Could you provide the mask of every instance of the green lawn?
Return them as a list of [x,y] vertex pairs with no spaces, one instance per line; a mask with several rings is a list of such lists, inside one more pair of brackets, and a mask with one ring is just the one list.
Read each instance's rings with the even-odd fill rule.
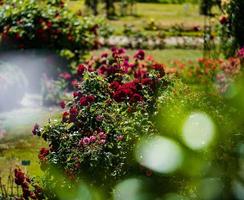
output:
[[[146,55],[150,55],[154,57],[155,60],[161,63],[163,63],[167,65],[170,65],[173,61],[178,60],[184,61],[193,60],[193,61],[203,56],[201,50],[192,50],[186,49],[188,50],[180,49],[166,49],[162,50],[150,50],[146,51]],[[92,55],[99,55],[103,50],[98,50],[100,51],[96,51],[92,52]],[[133,55],[135,52],[135,50],[129,50],[127,51],[129,55]],[[107,51],[106,49],[105,51]]]
[[[136,16],[130,16],[122,17],[117,20],[112,20],[110,22],[116,30],[116,32],[120,32],[124,24],[131,25],[135,25],[137,29],[142,29],[144,25],[152,19],[153,19],[158,23],[167,26],[184,23],[184,25],[188,26],[192,26],[197,25],[203,26],[203,16],[199,16],[199,8],[197,4],[166,4],[144,3],[138,3],[134,9]],[[87,13],[87,9],[84,6],[83,0],[78,1],[70,1],[68,4],[69,8],[75,12],[79,10],[83,13]]]
[[[30,136],[29,136],[21,138],[17,138],[13,141],[6,144],[4,145],[8,147],[8,149],[0,151],[0,176],[2,179],[3,183],[7,184],[7,179],[10,174],[10,171],[19,166],[23,169],[25,169],[29,175],[30,174],[33,178],[33,176],[41,176],[43,173],[41,169],[40,168],[38,156],[39,150],[42,146],[43,147],[47,145],[40,139],[36,137]],[[22,161],[25,160],[29,160],[31,165],[27,166],[22,166]]]

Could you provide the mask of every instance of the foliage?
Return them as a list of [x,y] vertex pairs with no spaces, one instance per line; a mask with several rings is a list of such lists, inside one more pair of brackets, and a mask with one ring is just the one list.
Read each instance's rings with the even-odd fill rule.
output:
[[189,3],[197,3],[200,1],[198,0],[138,0],[138,2],[149,2],[147,3],[152,2],[159,3],[170,4],[174,4]]
[[99,29],[103,22],[92,18],[85,18],[81,19],[77,16],[73,15],[69,10],[64,7],[62,8],[51,3],[41,4],[36,1],[28,0],[19,1],[11,0],[4,4],[0,9],[0,14],[1,18],[0,23],[0,29],[2,33],[1,46],[2,50],[11,49],[17,49],[42,48],[52,50],[57,50],[59,53],[65,50],[73,52],[73,59],[78,58],[85,52],[90,49],[97,48],[99,45],[97,39],[99,35],[104,33],[104,29]]
[[224,54],[228,57],[228,56],[232,56],[236,53],[237,49],[238,49],[244,46],[244,21],[242,13],[242,11],[244,8],[244,2],[242,1],[237,0],[234,0],[230,1],[223,1],[222,5],[223,13],[223,14],[220,19],[220,29],[221,43],[223,50]]
[[[112,0],[102,0],[101,2],[103,3],[106,11],[106,17],[109,19],[114,16],[115,16],[115,8],[114,1]],[[94,15],[97,15],[98,13],[98,7],[99,1],[97,0],[85,0],[85,5],[88,7],[92,9]]]

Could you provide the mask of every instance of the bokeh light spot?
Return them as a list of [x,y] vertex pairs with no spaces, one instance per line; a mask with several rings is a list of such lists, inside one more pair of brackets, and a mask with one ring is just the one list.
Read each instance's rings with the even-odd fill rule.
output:
[[113,193],[114,200],[127,200],[131,199],[136,200],[140,200],[140,196],[141,192],[140,192],[142,189],[142,185],[143,185],[141,180],[134,178],[130,178],[132,179],[128,179],[121,182],[117,185],[116,186]]
[[138,144],[136,152],[136,158],[138,162],[142,165],[155,171],[161,173],[169,173],[174,171],[181,165],[183,158],[181,149],[177,143],[172,140],[168,139],[164,137],[157,136],[147,140],[144,140]]
[[207,114],[198,112],[200,113],[194,113],[190,114],[188,118],[186,120],[183,126],[183,140],[186,145],[190,148],[196,150],[198,150],[207,147],[213,139],[215,131],[214,123],[213,123],[211,119]]

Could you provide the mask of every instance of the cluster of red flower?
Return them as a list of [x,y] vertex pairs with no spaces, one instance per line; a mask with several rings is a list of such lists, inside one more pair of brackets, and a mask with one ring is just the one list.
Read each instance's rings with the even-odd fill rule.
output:
[[[17,168],[14,171],[15,179],[15,183],[20,186],[21,186],[22,190],[22,192],[23,198],[20,199],[42,199],[43,195],[42,190],[37,184],[33,184],[32,182],[25,174],[21,169]],[[32,192],[31,187],[33,187],[34,188]]]

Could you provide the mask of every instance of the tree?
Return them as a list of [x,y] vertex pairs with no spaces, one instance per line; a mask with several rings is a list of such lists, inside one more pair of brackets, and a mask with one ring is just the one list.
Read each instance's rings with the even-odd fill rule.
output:
[[85,4],[87,7],[92,9],[93,13],[93,15],[96,15],[94,16],[98,15],[98,10],[97,9],[99,1],[97,0],[85,0]]
[[113,16],[115,16],[115,8],[113,0],[104,0],[106,12],[106,16],[108,19],[112,17]]

